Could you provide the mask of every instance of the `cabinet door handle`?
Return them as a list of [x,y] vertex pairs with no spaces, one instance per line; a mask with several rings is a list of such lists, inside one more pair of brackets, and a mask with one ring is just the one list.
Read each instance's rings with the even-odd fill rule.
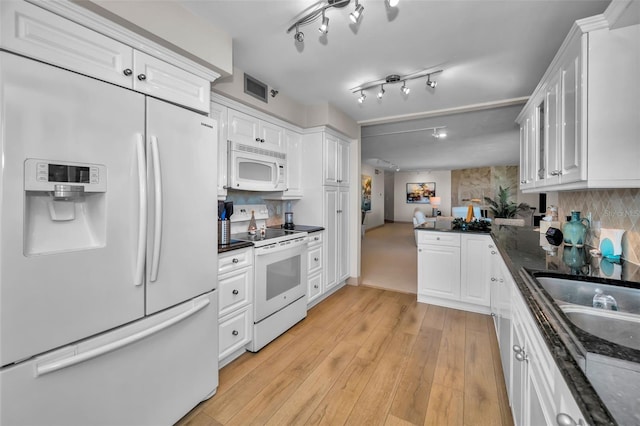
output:
[[316,257],[315,256],[314,261],[318,262],[316,261],[319,261],[319,259],[320,258]]
[[123,70],[123,74],[126,76],[131,76],[132,74],[132,70],[128,68]]
[[240,333],[236,330],[233,330],[232,333],[233,336],[236,336]]
[[489,243],[488,248],[493,248],[494,247],[491,243],[490,245]]
[[521,362],[526,361],[528,362],[528,359],[526,354],[524,353],[516,353],[515,356],[516,359]]
[[232,263],[236,264],[239,263],[239,259],[237,258],[233,258],[232,261]]
[[565,413],[559,413],[556,417],[556,421],[558,426],[573,426],[584,425],[584,424],[581,418],[577,423],[576,423],[574,419],[569,415]]
[[147,79],[145,78],[147,78],[145,74],[140,74],[137,76],[138,80],[143,81]]
[[314,241],[317,241],[321,238],[318,237],[314,237]]
[[237,295],[239,294],[239,291],[236,289],[235,288],[232,292],[232,294]]
[[519,347],[521,346],[515,345],[514,344],[513,348],[512,348],[515,353],[519,353],[523,352],[523,348]]
[[318,289],[318,285],[317,284],[313,286],[315,287],[313,288]]
[[498,252],[495,251],[491,251],[491,254],[494,255]]
[[495,277],[491,277],[491,281],[494,282],[498,281],[497,280]]

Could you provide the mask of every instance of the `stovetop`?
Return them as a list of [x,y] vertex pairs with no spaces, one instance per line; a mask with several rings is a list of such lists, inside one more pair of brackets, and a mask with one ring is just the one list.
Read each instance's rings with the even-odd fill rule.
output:
[[263,236],[259,228],[253,236],[247,232],[234,234],[230,236],[232,240],[246,241],[253,242],[255,247],[259,247],[265,245],[293,239],[304,236],[306,236],[306,232],[294,231],[278,228],[266,228]]

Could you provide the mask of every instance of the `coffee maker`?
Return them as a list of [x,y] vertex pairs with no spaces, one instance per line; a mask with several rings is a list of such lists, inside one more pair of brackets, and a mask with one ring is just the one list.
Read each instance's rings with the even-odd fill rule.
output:
[[283,227],[284,229],[288,229],[290,230],[294,229],[293,214],[293,212],[285,212],[285,219]]

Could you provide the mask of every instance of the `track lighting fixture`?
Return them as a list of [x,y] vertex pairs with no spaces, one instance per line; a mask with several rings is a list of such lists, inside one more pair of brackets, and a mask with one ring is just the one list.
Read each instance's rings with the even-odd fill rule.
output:
[[418,71],[410,74],[404,75],[391,74],[382,79],[361,84],[360,86],[351,89],[352,93],[360,93],[359,102],[362,103],[361,99],[364,95],[363,91],[371,88],[380,86],[380,90],[377,95],[378,99],[381,99],[385,92],[384,89],[384,84],[390,84],[402,82],[401,93],[407,96],[410,92],[410,88],[406,85],[406,81],[427,76],[427,85],[432,88],[436,88],[436,82],[431,80],[431,75],[437,74],[443,71],[442,69],[433,71],[429,68],[424,70]]
[[327,34],[328,32],[329,18],[325,16],[324,10],[323,9],[322,16],[322,22],[320,27],[319,28],[319,32],[322,34]]
[[[320,33],[324,34],[328,34],[328,25],[329,19],[325,13],[327,9],[334,8],[342,8],[351,3],[351,0],[320,0],[318,5],[310,12],[298,19],[288,28],[286,32],[289,33],[295,29],[294,38],[296,42],[301,43],[304,41],[304,35],[299,29],[300,26],[307,25],[319,18],[322,17],[321,24],[319,28]],[[360,4],[360,0],[355,0],[355,10],[349,14],[350,19],[353,23],[357,24],[360,20],[364,11],[364,6]],[[388,5],[397,6],[398,0],[386,0]]]
[[361,90],[361,95],[358,99],[358,102],[362,104],[366,98],[366,95]]
[[356,24],[358,23],[361,17],[364,10],[364,7],[356,0],[356,6],[354,12],[350,13],[350,18],[353,23]]

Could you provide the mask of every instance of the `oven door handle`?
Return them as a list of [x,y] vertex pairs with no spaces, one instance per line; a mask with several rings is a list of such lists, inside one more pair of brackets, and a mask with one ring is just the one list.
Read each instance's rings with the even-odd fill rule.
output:
[[274,248],[267,248],[267,246],[260,247],[255,249],[255,256],[262,256],[276,253],[287,250],[293,250],[297,254],[301,253],[307,246],[307,241],[305,238],[304,242],[297,243],[293,245],[289,244],[280,246],[278,243]]

